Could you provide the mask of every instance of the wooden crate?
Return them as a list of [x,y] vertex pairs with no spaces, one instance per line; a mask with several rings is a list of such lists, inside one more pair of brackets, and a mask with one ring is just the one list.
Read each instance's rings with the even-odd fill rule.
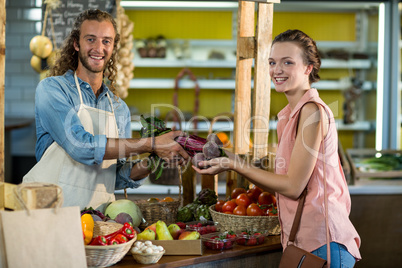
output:
[[[55,185],[44,185],[40,183],[29,185],[21,189],[21,197],[28,209],[33,209],[46,208],[53,207],[57,199],[62,197],[61,189],[60,189]],[[19,210],[24,209],[16,197],[14,190],[18,185],[13,184],[9,183],[0,182],[0,209]]]
[[18,202],[15,198],[14,193],[14,189],[16,186],[15,184],[0,182],[0,209],[2,210],[7,209],[14,210],[17,208],[17,204]]
[[[388,185],[393,184],[402,185],[402,170],[376,171],[364,171],[359,168],[359,160],[386,154],[402,155],[402,150],[384,150],[378,151],[374,149],[346,149],[346,156],[350,164],[351,170],[352,180],[352,184],[359,184],[359,181],[366,179],[370,179],[372,180],[378,178],[378,180],[376,180],[376,184],[387,184]],[[380,179],[385,179],[380,183],[379,183]],[[385,180],[388,178],[390,180]]]

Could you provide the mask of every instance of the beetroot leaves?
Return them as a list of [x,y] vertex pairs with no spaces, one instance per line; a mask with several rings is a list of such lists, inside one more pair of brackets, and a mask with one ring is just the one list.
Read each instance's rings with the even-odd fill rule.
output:
[[[216,157],[227,156],[222,148],[223,144],[215,134],[209,135],[207,139],[205,139],[196,135],[190,135],[184,131],[185,135],[181,136],[175,138],[175,141],[180,144],[193,159],[193,165],[194,163],[194,159],[198,161],[197,162],[196,167],[199,161],[199,156],[193,157],[198,154],[204,154],[204,160],[208,160]],[[167,133],[173,130],[166,127],[165,122],[155,117],[151,117],[145,118],[142,114],[140,118],[142,126],[140,133],[142,138],[145,138],[154,136],[156,137]],[[149,157],[152,160],[150,168],[156,175],[155,179],[157,179],[161,176],[163,169],[165,165],[163,160],[158,157],[153,151]]]

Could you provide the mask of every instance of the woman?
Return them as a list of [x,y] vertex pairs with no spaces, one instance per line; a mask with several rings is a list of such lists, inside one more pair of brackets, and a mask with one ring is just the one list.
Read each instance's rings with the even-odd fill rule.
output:
[[320,78],[318,74],[321,63],[317,47],[314,41],[302,31],[296,30],[289,30],[278,35],[273,42],[269,59],[271,79],[275,85],[275,91],[284,93],[288,101],[288,105],[278,114],[278,146],[276,155],[275,174],[243,163],[241,159],[228,152],[229,158],[218,158],[200,163],[200,167],[209,167],[205,169],[193,168],[201,174],[214,174],[229,170],[233,170],[245,177],[254,184],[267,191],[276,192],[282,234],[281,241],[284,249],[287,245],[288,239],[298,203],[298,198],[307,186],[307,194],[299,229],[296,236],[295,245],[326,259],[326,236],[324,199],[323,162],[320,153],[325,152],[325,166],[328,201],[328,221],[330,233],[331,261],[331,267],[354,267],[355,261],[361,258],[359,251],[360,243],[360,238],[349,219],[350,207],[350,197],[346,181],[339,161],[338,148],[338,138],[333,114],[329,108],[319,97],[318,92],[315,88],[311,88],[312,83],[317,82]]

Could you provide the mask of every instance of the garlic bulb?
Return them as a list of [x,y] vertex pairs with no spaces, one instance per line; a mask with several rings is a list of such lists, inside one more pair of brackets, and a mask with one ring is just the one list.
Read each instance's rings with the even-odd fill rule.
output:
[[164,252],[164,248],[161,246],[153,245],[151,241],[147,241],[143,242],[139,241],[136,241],[131,249],[131,253],[134,254],[146,254],[159,253]]

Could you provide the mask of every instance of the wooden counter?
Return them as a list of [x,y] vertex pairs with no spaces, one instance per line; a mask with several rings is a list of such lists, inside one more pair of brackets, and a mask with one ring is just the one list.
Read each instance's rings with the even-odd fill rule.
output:
[[184,267],[188,266],[195,267],[228,267],[232,268],[239,267],[254,267],[277,268],[282,254],[282,247],[280,243],[280,235],[277,236],[269,236],[263,244],[255,246],[249,246],[235,245],[233,249],[222,251],[224,252],[207,249],[205,249],[202,256],[163,256],[158,263],[145,265],[143,264],[138,264],[131,255],[126,255],[121,261],[111,267],[130,268],[150,267],[155,268],[180,267]]

